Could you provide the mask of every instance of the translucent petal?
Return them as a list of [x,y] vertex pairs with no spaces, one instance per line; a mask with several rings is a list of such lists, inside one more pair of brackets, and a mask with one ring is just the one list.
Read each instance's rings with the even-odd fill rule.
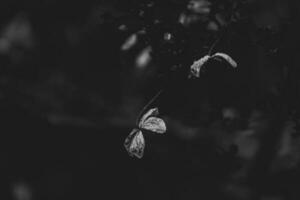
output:
[[158,108],[153,108],[151,109],[143,115],[139,122],[138,126],[141,128],[141,127],[148,118],[154,116],[158,116],[159,114]]
[[205,56],[194,62],[192,66],[191,65],[190,74],[192,77],[200,77],[200,74],[201,68],[211,57],[208,55]]
[[124,146],[129,154],[131,156],[135,156],[138,158],[142,158],[144,153],[145,143],[144,137],[143,136],[142,131],[141,131],[137,129],[133,129],[132,131],[126,139],[125,138]]
[[161,119],[156,117],[150,117],[142,124],[141,128],[147,130],[157,133],[158,133],[162,134],[166,132],[166,126],[165,122]]
[[224,53],[215,53],[212,57],[212,58],[215,57],[220,57],[227,61],[233,68],[236,68],[237,67],[237,63],[228,55]]

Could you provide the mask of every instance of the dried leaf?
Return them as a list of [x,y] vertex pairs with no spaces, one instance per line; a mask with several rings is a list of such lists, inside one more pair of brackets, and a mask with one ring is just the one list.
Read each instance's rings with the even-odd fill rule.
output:
[[153,132],[162,134],[166,132],[166,126],[165,122],[161,119],[156,117],[149,117],[142,125],[140,128],[151,131]]
[[142,126],[149,117],[153,117],[153,116],[155,117],[159,115],[159,113],[158,108],[153,108],[151,109],[143,115],[139,121],[139,122],[138,126],[141,127],[142,127]]
[[125,138],[124,146],[129,154],[131,156],[135,156],[138,158],[142,158],[144,153],[145,143],[144,137],[141,131],[137,129],[133,129],[132,131],[126,139]]
[[121,50],[125,51],[130,49],[131,48],[136,44],[137,40],[137,34],[132,34],[132,35],[128,37],[124,44],[122,45]]
[[227,61],[233,68],[236,68],[237,67],[237,63],[228,55],[224,53],[216,53],[210,58],[219,57],[220,57]]
[[196,77],[200,77],[200,74],[201,68],[211,57],[209,55],[205,55],[205,56],[198,60],[199,61],[194,61],[193,65],[191,67],[190,74],[191,72],[190,76]]

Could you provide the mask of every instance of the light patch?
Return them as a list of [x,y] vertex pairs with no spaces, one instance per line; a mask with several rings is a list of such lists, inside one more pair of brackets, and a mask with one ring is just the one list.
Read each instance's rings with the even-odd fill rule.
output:
[[194,14],[189,14],[189,15],[185,13],[181,13],[178,20],[179,23],[186,27],[188,27],[190,24],[195,23],[200,20],[200,17],[198,15]]
[[154,6],[154,2],[149,2],[147,5],[147,7],[153,7]]
[[210,21],[207,26],[207,29],[210,31],[218,31],[219,29],[218,25],[213,21]]
[[150,56],[152,48],[150,47],[145,47],[147,48],[143,49],[141,53],[137,56],[136,61],[136,67],[141,69],[144,68],[150,63],[151,59],[151,54]]
[[181,14],[180,15],[178,21],[180,24],[185,25],[187,21],[187,16],[183,13]]
[[33,194],[32,196],[32,191],[29,185],[23,182],[16,182],[18,183],[14,183],[13,186],[12,190],[13,198],[16,200],[32,200]]
[[168,41],[172,39],[172,37],[171,33],[168,33],[168,32],[164,34],[164,40]]
[[22,47],[22,48],[26,49],[30,49],[34,44],[33,37],[33,33],[31,24],[26,15],[25,15],[21,13],[16,16],[2,31],[0,39],[0,54],[6,54],[10,52],[14,46]]
[[233,120],[239,117],[239,115],[237,111],[238,110],[236,110],[233,108],[224,108],[222,111],[223,117],[224,119]]
[[195,13],[200,14],[209,14],[210,12],[210,7],[211,3],[205,0],[191,0],[188,5],[187,8]]
[[123,24],[121,25],[117,28],[121,31],[126,31],[128,29],[126,25]]
[[128,37],[124,44],[122,45],[121,50],[125,51],[128,50],[134,46],[137,42],[137,34],[132,34],[132,35]]

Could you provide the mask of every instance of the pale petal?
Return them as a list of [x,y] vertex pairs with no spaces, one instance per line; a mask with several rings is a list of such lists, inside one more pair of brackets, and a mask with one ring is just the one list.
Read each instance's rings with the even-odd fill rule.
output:
[[158,133],[162,134],[166,132],[166,126],[165,122],[161,119],[156,117],[150,117],[142,124],[141,128],[147,130],[157,133]]
[[138,127],[139,126],[141,129],[142,123],[143,125],[146,120],[147,119],[150,117],[154,116],[158,116],[159,114],[158,108],[153,108],[151,109],[144,114],[139,121]]
[[234,69],[235,67],[236,69],[237,65],[236,61],[235,61],[228,55],[224,53],[215,53],[212,57],[212,58],[215,57],[220,57],[227,61]]
[[211,57],[208,55],[205,56],[198,60],[194,62],[192,66],[191,67],[190,72],[190,76],[195,77],[200,77],[200,74],[201,68]]
[[144,137],[143,136],[142,131],[141,131],[137,129],[133,129],[133,130],[125,140],[124,145],[126,149],[130,156],[135,156],[138,158],[142,158],[144,153],[145,143]]

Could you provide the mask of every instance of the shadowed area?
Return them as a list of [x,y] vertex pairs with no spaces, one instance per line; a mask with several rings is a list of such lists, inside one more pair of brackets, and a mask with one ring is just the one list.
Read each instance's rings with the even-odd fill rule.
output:
[[[90,0],[78,2],[51,0],[21,2],[14,0],[2,0],[0,4],[0,120],[1,129],[0,150],[0,199],[14,200],[123,199],[165,199],[292,200],[299,199],[298,187],[300,178],[299,163],[300,159],[299,114],[299,32],[298,28],[300,4],[295,0],[241,0],[112,0]],[[167,125],[154,133],[154,127],[142,131],[145,142],[144,157],[140,159],[130,156],[124,146],[125,139],[134,128],[143,129],[136,124],[137,118],[156,106],[159,110],[158,121]],[[191,71],[194,62],[198,65],[199,71]],[[144,106],[152,99],[149,105],[143,110]]]

